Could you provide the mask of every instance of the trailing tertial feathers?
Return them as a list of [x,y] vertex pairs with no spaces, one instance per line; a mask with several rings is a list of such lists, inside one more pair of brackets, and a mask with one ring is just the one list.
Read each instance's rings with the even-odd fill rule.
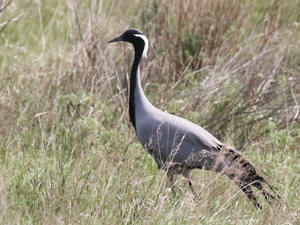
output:
[[240,154],[233,149],[234,148],[224,146],[220,152],[215,165],[212,171],[220,172],[226,175],[233,180],[240,189],[246,194],[250,201],[254,204],[257,209],[261,209],[260,205],[257,201],[252,190],[251,186],[253,186],[260,190],[270,205],[271,203],[270,199],[275,199],[275,197],[269,193],[263,188],[262,183],[264,183],[275,193],[276,197],[280,198],[276,193],[271,185],[267,182],[266,182],[264,178],[257,173],[253,165]]

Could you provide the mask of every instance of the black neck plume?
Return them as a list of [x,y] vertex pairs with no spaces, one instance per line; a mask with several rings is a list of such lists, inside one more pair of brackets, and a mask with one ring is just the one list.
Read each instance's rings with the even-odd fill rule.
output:
[[135,129],[136,129],[135,109],[135,96],[136,88],[139,84],[137,83],[140,82],[139,73],[139,66],[142,55],[144,48],[145,43],[142,41],[138,43],[134,43],[135,55],[131,71],[130,83],[130,87],[129,106],[129,113],[131,121]]

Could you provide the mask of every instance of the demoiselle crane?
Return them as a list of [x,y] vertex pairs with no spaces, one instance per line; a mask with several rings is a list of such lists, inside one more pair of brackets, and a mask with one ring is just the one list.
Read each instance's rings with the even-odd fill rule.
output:
[[189,173],[194,168],[209,170],[227,175],[247,196],[257,209],[262,209],[251,188],[251,185],[259,189],[267,201],[271,204],[270,199],[275,199],[275,197],[266,191],[262,185],[264,183],[276,194],[272,186],[261,176],[256,171],[253,165],[240,154],[231,147],[224,144],[203,128],[187,120],[174,115],[169,114],[158,109],[151,104],[146,97],[141,86],[140,73],[140,61],[142,56],[146,56],[148,49],[148,40],[138,29],[129,29],[118,37],[111,40],[109,43],[113,42],[122,41],[131,43],[134,47],[135,55],[131,71],[130,84],[129,111],[130,118],[140,142],[143,146],[154,159],[159,169],[165,170],[171,183],[171,189],[175,195],[173,174],[181,174],[187,178],[188,183],[196,199],[197,196],[196,192],[193,187]]

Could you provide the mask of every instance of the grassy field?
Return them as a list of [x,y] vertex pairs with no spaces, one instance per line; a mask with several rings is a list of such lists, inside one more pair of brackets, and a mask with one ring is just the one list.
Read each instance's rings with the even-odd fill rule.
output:
[[[297,0],[232,0],[147,1],[143,0],[75,0],[59,1],[4,0],[1,7],[0,26],[0,224],[7,224],[275,224],[300,224],[300,127],[299,123],[300,97],[300,5]],[[178,175],[176,183],[177,196],[172,198],[165,173],[157,170],[155,162],[139,144],[128,116],[128,82],[133,55],[133,48],[127,43],[107,44],[107,41],[117,36],[130,27],[138,28],[149,38],[150,48],[149,57],[142,62],[142,82],[147,97],[157,107],[190,120],[204,127],[226,144],[234,146],[243,153],[278,191],[282,201],[271,206],[258,196],[264,210],[258,212],[249,200],[227,177],[207,171],[195,170],[192,174],[195,188],[199,194],[198,200],[193,202],[193,196],[184,178]]]

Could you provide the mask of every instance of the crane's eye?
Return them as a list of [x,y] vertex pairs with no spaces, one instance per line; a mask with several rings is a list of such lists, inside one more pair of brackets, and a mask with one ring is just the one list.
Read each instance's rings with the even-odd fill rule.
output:
[[130,33],[127,35],[131,36],[134,34]]

